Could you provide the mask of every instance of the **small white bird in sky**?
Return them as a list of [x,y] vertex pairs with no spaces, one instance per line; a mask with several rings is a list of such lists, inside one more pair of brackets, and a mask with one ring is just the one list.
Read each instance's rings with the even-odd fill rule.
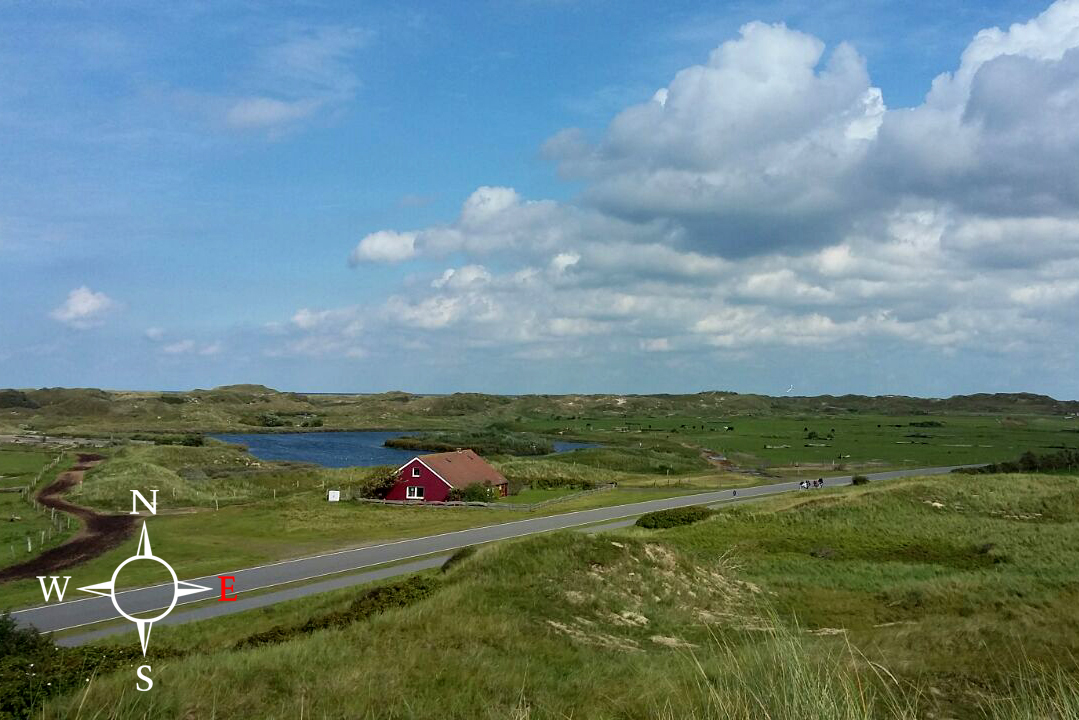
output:
[[793,384],[791,384],[786,391],[787,394],[791,393],[793,390]]

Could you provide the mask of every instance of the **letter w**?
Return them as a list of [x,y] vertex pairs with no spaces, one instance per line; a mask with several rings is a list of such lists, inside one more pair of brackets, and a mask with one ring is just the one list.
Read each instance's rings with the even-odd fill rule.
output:
[[50,601],[52,592],[56,591],[59,601],[63,601],[64,594],[72,576],[63,576],[64,581],[63,588],[59,588],[59,576],[49,576],[50,580],[50,584],[46,588],[45,579],[46,576],[37,576],[46,602]]

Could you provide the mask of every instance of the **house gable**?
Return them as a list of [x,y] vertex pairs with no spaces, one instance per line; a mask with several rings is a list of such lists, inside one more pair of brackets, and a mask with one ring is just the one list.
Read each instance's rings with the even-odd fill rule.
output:
[[454,487],[454,485],[448,481],[439,473],[429,465],[423,461],[422,457],[416,457],[406,463],[397,470],[396,474],[400,480],[405,480],[410,479],[401,474],[404,470],[417,462],[433,474],[450,488]]

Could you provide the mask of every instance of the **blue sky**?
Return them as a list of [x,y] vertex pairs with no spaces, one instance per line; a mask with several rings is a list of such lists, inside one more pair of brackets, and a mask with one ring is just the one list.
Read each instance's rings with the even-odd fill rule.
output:
[[1075,344],[1079,279],[1079,2],[896,3],[876,2],[667,3],[493,0],[470,3],[407,4],[107,3],[1,4],[0,27],[0,385],[178,389],[247,381],[306,391],[673,392],[719,389],[760,392],[948,394],[1019,389],[1079,398]]

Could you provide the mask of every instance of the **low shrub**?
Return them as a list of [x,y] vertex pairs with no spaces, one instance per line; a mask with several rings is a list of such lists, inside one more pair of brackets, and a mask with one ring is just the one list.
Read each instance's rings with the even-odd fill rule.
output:
[[459,549],[450,556],[443,564],[440,569],[443,573],[448,572],[451,568],[477,553],[475,546],[466,546]]
[[712,515],[714,511],[702,506],[690,506],[686,507],[666,509],[645,514],[637,519],[636,526],[648,529],[661,529],[687,525],[703,520]]
[[451,452],[458,449],[467,448],[482,456],[501,455],[524,456],[546,455],[552,453],[554,448],[550,441],[540,436],[528,433],[503,431],[497,428],[486,428],[469,431],[434,431],[415,436],[405,436],[387,439],[383,444],[387,447],[415,451],[440,452]]
[[448,495],[448,499],[452,501],[477,502],[488,502],[496,499],[497,495],[495,489],[490,482],[485,482],[481,484],[477,483],[461,488],[453,488]]
[[1079,469],[1079,452],[1067,449],[1058,452],[1040,455],[1027,451],[1016,461],[1009,461],[970,468],[960,468],[952,471],[958,473],[977,474],[1055,472]]
[[174,445],[178,445],[190,447],[199,447],[204,446],[205,442],[203,435],[196,433],[189,433],[181,435],[171,434],[162,434],[137,433],[130,435],[130,439],[135,441],[152,442],[156,445],[165,446]]
[[125,646],[99,646],[89,645],[71,648],[55,646],[49,636],[41,634],[32,628],[19,628],[7,613],[0,617],[0,719],[35,717],[48,698],[86,686],[88,678],[122,668],[148,663],[155,659],[180,657],[181,653],[158,646],[152,647],[146,660],[137,644]]
[[396,469],[391,466],[373,467],[371,474],[359,488],[360,495],[365,498],[384,499],[396,484],[398,480]]
[[343,627],[392,609],[406,607],[432,595],[439,586],[439,581],[432,577],[415,576],[402,581],[370,589],[365,592],[345,609],[316,616],[298,625],[273,627],[268,630],[253,634],[237,642],[233,649],[241,649],[281,643],[320,630]]
[[853,475],[851,483],[853,485],[864,485],[869,483],[870,481],[868,477],[864,475]]

